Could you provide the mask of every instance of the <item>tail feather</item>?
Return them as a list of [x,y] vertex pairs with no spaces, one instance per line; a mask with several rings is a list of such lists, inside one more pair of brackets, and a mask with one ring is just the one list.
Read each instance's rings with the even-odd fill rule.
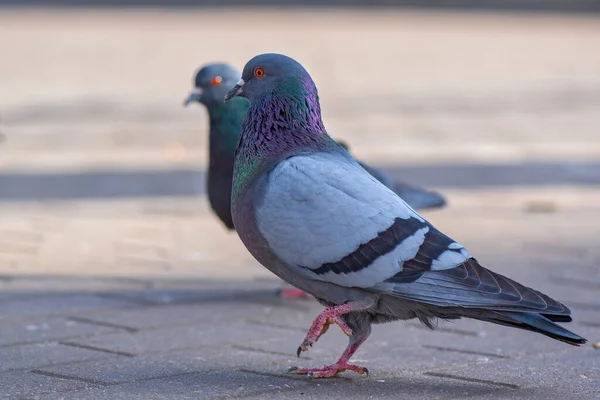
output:
[[571,345],[577,346],[587,343],[586,339],[568,330],[553,322],[550,317],[556,321],[565,322],[571,318],[565,315],[547,315],[531,312],[511,312],[507,311],[497,312],[497,311],[482,316],[477,319],[494,323],[531,331],[536,332]]
[[548,314],[542,313],[540,314],[553,322],[560,322],[565,323],[572,322],[572,319],[570,315],[564,315]]

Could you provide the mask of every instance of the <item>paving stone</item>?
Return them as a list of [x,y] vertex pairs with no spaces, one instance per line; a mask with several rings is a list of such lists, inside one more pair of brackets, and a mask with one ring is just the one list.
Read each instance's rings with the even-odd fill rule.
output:
[[426,374],[451,379],[475,379],[517,386],[521,388],[534,387],[554,387],[566,389],[572,387],[579,381],[590,382],[596,382],[600,394],[600,351],[589,348],[574,348],[557,352],[497,361],[489,364],[473,365],[453,368],[452,370],[439,370],[433,369],[424,373]]
[[[442,379],[411,374],[402,374],[398,376],[382,378],[351,375],[344,379],[320,380],[311,380],[307,385],[289,390],[278,392],[276,399],[311,399],[320,400],[324,398],[335,400],[364,399],[419,399],[428,400],[432,399],[485,398],[492,398],[501,393],[510,391],[512,389],[496,388],[478,383],[442,380]],[[256,400],[265,398],[263,394],[256,395],[243,398]]]
[[150,400],[183,399],[213,399],[238,398],[259,393],[263,396],[277,395],[281,391],[306,386],[310,384],[305,380],[276,377],[253,374],[240,371],[215,371],[203,373],[191,373],[157,379],[153,379],[96,389],[71,392],[62,396],[51,396],[47,399],[84,399],[96,400],[121,398]]
[[[368,368],[374,377],[383,377],[408,371],[420,371],[435,367],[448,368],[460,365],[486,363],[493,361],[493,357],[461,352],[442,352],[438,350],[425,348],[419,346],[410,347],[379,342],[374,340],[365,342],[352,358],[353,362]],[[296,358],[295,352],[302,339],[277,339],[266,341],[257,341],[242,345],[241,348],[260,351],[287,356],[289,366],[308,367],[318,367],[335,362],[341,355],[349,340],[342,333],[329,335],[328,331],[308,352],[303,352],[300,358]],[[271,373],[280,372],[265,364],[261,369],[254,369],[256,372]],[[343,376],[349,376],[353,374],[348,372]]]
[[502,391],[501,393],[494,392],[493,399],[510,400],[540,399],[557,400],[571,399],[584,400],[597,400],[600,395],[597,382],[593,382],[589,380],[579,380],[559,388],[553,387],[541,387]]
[[137,307],[133,309],[116,309],[90,313],[76,313],[76,317],[84,320],[127,327],[135,329],[142,329],[188,325],[221,323],[225,321],[238,321],[245,320],[255,315],[260,316],[268,312],[273,307],[229,299],[228,301],[216,303],[204,304],[154,306],[150,307]]
[[49,365],[103,358],[107,357],[107,353],[61,345],[56,343],[42,343],[28,345],[0,348],[0,372],[10,370],[19,369],[36,368]]
[[58,396],[55,398],[60,398],[64,392],[80,389],[89,388],[97,388],[98,386],[92,383],[80,381],[63,379],[56,377],[42,375],[25,371],[13,371],[0,373],[0,399],[45,399],[54,396]]
[[0,320],[0,347],[37,342],[71,339],[86,336],[111,333],[118,330],[112,327],[102,326],[68,320],[69,319],[51,317],[45,318],[39,316],[34,318],[2,320]]
[[130,307],[132,303],[123,300],[111,299],[89,294],[58,294],[54,295],[41,295],[29,298],[4,299],[0,304],[0,319],[11,318],[18,318],[44,315],[48,316],[57,315],[84,310],[89,312],[100,309],[126,307]]
[[131,354],[155,353],[187,348],[196,348],[202,346],[210,346],[224,344],[233,344],[253,339],[283,336],[288,332],[280,329],[247,324],[238,322],[225,323],[219,325],[211,324],[202,324],[169,328],[162,329],[144,330],[137,332],[120,332],[94,337],[78,339],[69,342],[85,346],[90,346],[115,352],[121,352]]
[[154,378],[196,372],[202,372],[220,369],[225,369],[229,370],[262,368],[263,365],[268,365],[275,371],[285,376],[285,372],[291,366],[286,358],[279,355],[242,350],[228,346],[212,346],[192,350],[178,351],[133,357],[113,356],[109,358],[85,362],[61,365],[42,368],[43,372],[86,380],[98,381],[112,384]]
[[[596,388],[586,383],[577,383],[569,390],[559,390],[546,387],[518,389],[495,386],[480,382],[452,380],[441,378],[409,374],[395,377],[387,377],[383,379],[373,378],[357,377],[350,379],[336,379],[328,381],[311,381],[309,385],[277,393],[276,399],[312,399],[319,400],[324,398],[325,392],[328,399],[338,400],[361,399],[454,399],[466,398],[473,399],[492,399],[515,400],[543,399],[554,400],[572,399],[585,400],[594,400],[598,398]],[[259,394],[243,398],[249,400],[257,400],[265,398],[263,394]]]
[[[222,20],[244,19],[234,13],[164,14],[78,13],[85,30],[51,13],[24,14],[17,11],[0,14],[0,40],[11,41],[0,78],[9,89],[0,93],[4,137],[1,167],[5,201],[19,191],[28,202],[5,202],[0,210],[0,368],[44,368],[36,374],[17,371],[0,373],[0,396],[29,396],[35,398],[193,398],[238,396],[288,398],[477,398],[520,399],[597,398],[599,349],[571,347],[536,334],[469,320],[443,324],[433,333],[412,321],[375,326],[371,337],[353,358],[371,368],[371,378],[344,373],[340,379],[319,382],[285,376],[289,365],[317,366],[337,360],[348,340],[335,326],[299,360],[294,352],[321,306],[312,301],[283,301],[273,295],[283,284],[253,260],[234,233],[225,231],[198,193],[204,193],[206,154],[206,114],[183,109],[174,99],[181,95],[181,71],[197,67],[197,56],[165,44],[193,42],[193,31],[225,29]],[[600,342],[598,214],[599,206],[597,143],[599,107],[597,64],[600,26],[595,19],[536,15],[529,25],[527,16],[361,13],[323,14],[322,10],[285,18],[276,41],[296,50],[319,81],[327,123],[333,135],[349,142],[358,158],[384,166],[396,178],[440,190],[450,199],[448,208],[424,213],[434,224],[466,245],[487,266],[563,301],[573,310],[574,323],[564,325],[594,342]],[[371,68],[374,59],[385,65],[402,65],[402,75],[411,79],[346,81]],[[242,66],[248,46],[231,33],[208,45],[238,56]],[[180,142],[187,154],[179,164],[166,160],[162,150],[169,142]],[[318,46],[306,50],[306,20],[314,21]],[[119,74],[96,75],[98,68],[110,71],[113,59],[122,60]],[[338,34],[322,35],[325,20],[343,28]],[[391,52],[372,45],[390,39],[401,46]],[[91,196],[95,199],[39,202],[34,199]],[[43,61],[45,75],[22,74]],[[169,192],[190,195],[166,198],[141,197]],[[517,60],[517,67],[507,74],[502,60]],[[61,57],[46,57],[53,46],[62,48]],[[102,53],[96,57],[81,57],[90,47]],[[49,342],[69,341],[98,351]],[[271,276],[269,281],[243,281],[256,276]],[[116,386],[99,387],[91,383],[100,379]],[[160,58],[155,57],[157,38],[163,44]],[[47,29],[57,35],[40,34],[40,20]],[[460,58],[449,42],[462,44]],[[481,59],[480,55],[489,47],[498,50]],[[109,25],[120,40],[105,35]],[[118,30],[122,21],[136,29]],[[139,69],[140,59],[154,68]],[[344,29],[361,25],[362,33]],[[108,353],[139,354],[134,357]]]

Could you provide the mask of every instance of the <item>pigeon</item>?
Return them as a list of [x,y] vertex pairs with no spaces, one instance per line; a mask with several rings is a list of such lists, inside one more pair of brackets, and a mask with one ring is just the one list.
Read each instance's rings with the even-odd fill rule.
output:
[[[239,140],[242,121],[249,107],[249,103],[245,98],[237,97],[226,103],[223,99],[228,89],[232,87],[240,78],[239,72],[230,65],[223,63],[214,63],[203,66],[195,75],[195,86],[184,102],[184,107],[196,101],[202,104],[207,108],[209,115],[209,159],[208,184],[208,197],[212,209],[229,231],[234,229],[230,207],[234,152]],[[402,182],[396,182],[384,172],[359,161],[359,163],[372,175],[398,194],[414,209],[422,209],[439,208],[447,205],[444,197],[434,191],[430,191]],[[348,145],[342,141],[337,142],[348,150]]]
[[[235,149],[238,143],[241,129],[241,123],[249,107],[249,103],[247,99],[240,97],[232,99],[228,102],[224,102],[224,97],[228,89],[238,81],[241,75],[234,67],[225,63],[213,63],[202,66],[195,75],[194,87],[184,102],[184,106],[197,102],[204,105],[208,109],[209,119],[209,157],[208,180],[208,197],[211,208],[228,230],[235,230],[231,215],[230,206],[234,157]],[[394,182],[386,173],[362,163],[363,167],[384,184],[394,190],[414,208],[421,209],[443,207],[446,203],[445,199],[437,193],[401,182]],[[288,288],[281,291],[280,295],[285,298],[293,298],[306,297],[305,293],[293,288]],[[347,143],[339,142],[343,147],[348,148]]]
[[299,62],[280,54],[262,54],[251,59],[244,67],[242,77],[226,95],[225,101],[239,96],[247,98],[251,105],[242,123],[241,136],[235,155],[232,195],[232,216],[237,233],[251,254],[265,267],[290,284],[314,296],[325,308],[315,319],[297,350],[298,356],[316,343],[332,323],[338,325],[349,338],[349,345],[335,363],[318,368],[292,368],[290,372],[326,379],[346,370],[369,375],[366,368],[349,362],[353,354],[370,335],[372,324],[416,318],[433,330],[438,319],[453,320],[465,317],[535,332],[574,346],[584,344],[587,340],[555,323],[571,321],[570,311],[566,306],[542,293],[483,267],[465,247],[438,230],[396,194],[366,171],[347,151],[328,135],[323,123],[317,89],[311,77]]
[[211,208],[229,231],[234,229],[230,208],[234,155],[239,139],[241,123],[249,107],[249,102],[245,99],[240,97],[224,103],[224,97],[230,87],[236,83],[240,76],[238,71],[226,63],[214,63],[202,67],[195,76],[195,86],[183,104],[186,106],[194,102],[199,102],[207,108],[209,116],[209,157],[208,180],[208,197]]
[[[240,74],[236,69],[225,63],[212,63],[201,67],[195,76],[194,87],[184,102],[184,106],[197,102],[204,105],[208,110],[209,118],[209,144],[208,197],[211,208],[228,230],[234,230],[230,207],[234,156],[235,149],[239,140],[241,123],[249,107],[249,101],[240,97],[224,103],[224,97],[228,90],[232,86],[239,80]],[[304,292],[295,288],[285,288],[278,291],[278,295],[284,298],[300,298],[308,296]]]

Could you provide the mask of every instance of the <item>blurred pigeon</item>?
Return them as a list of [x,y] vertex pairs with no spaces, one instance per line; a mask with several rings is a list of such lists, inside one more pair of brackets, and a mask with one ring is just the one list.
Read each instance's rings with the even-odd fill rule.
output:
[[[204,66],[198,71],[195,77],[195,85],[184,103],[184,107],[194,102],[202,103],[207,109],[209,116],[209,157],[208,180],[208,195],[210,206],[229,231],[234,229],[230,208],[234,155],[239,140],[241,123],[249,107],[249,101],[240,97],[224,103],[224,97],[227,92],[239,79],[240,75],[238,71],[228,64],[222,63],[212,63]],[[283,298],[296,298],[307,296],[304,292],[295,288],[285,288],[278,292]]]
[[199,102],[207,108],[209,116],[209,157],[208,180],[208,197],[212,209],[229,230],[234,230],[230,207],[234,155],[239,139],[241,122],[249,107],[249,102],[243,98],[233,99],[229,102],[224,102],[223,98],[227,92],[239,79],[239,72],[229,65],[222,63],[213,63],[205,66],[198,71],[195,78],[195,86],[184,103],[185,107],[193,102]]
[[[202,104],[208,109],[210,130],[209,137],[208,197],[212,209],[229,230],[235,229],[231,217],[230,204],[233,168],[234,152],[239,140],[242,119],[248,110],[249,104],[246,99],[239,97],[232,99],[228,102],[224,102],[224,97],[227,92],[240,78],[239,72],[230,65],[223,63],[215,63],[206,65],[199,70],[195,77],[195,86],[184,102],[185,106],[197,101]],[[416,209],[435,208],[445,206],[445,199],[439,194],[400,182],[395,183],[390,176],[361,162],[362,166],[376,178],[400,195],[410,206]],[[338,142],[347,149],[347,144]]]
[[3,131],[3,123],[1,117],[0,119],[0,143],[2,143],[6,138],[6,137]]
[[226,95],[226,100],[238,96],[249,98],[251,106],[242,124],[242,135],[236,152],[232,196],[232,213],[237,232],[252,255],[263,265],[284,280],[316,297],[326,308],[315,320],[297,351],[298,355],[312,346],[331,324],[337,324],[349,338],[349,345],[336,363],[320,368],[292,368],[298,374],[307,374],[313,377],[330,377],[346,370],[369,374],[366,368],[349,363],[349,359],[370,334],[371,324],[417,318],[432,330],[437,319],[451,320],[466,317],[536,332],[572,345],[582,345],[586,340],[554,323],[571,321],[570,310],[558,301],[481,266],[464,247],[438,230],[358,164],[345,149],[328,136],[323,124],[317,90],[310,76],[302,66],[291,58],[277,54],[263,54],[251,59],[244,68],[242,78]]

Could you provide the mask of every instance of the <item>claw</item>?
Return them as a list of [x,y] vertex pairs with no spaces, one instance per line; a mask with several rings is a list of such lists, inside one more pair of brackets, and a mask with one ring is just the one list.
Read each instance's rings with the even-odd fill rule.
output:
[[287,372],[288,373],[292,373],[296,372],[299,368],[297,366],[293,366],[289,368]]

